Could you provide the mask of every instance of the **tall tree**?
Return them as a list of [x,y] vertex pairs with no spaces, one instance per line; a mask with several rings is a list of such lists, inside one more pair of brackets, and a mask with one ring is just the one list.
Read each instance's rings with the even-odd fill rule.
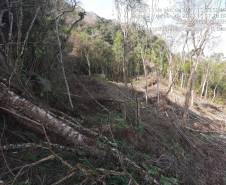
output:
[[[63,77],[64,79],[67,91],[67,96],[68,94],[69,102],[72,109],[73,107],[73,106],[71,98],[70,91],[68,83],[65,72],[63,61],[61,43],[59,35],[58,23],[61,17],[61,15],[66,13],[69,12],[73,11],[78,5],[79,4],[75,1],[71,1],[72,4],[72,8],[71,8],[67,10],[58,10],[57,12],[57,7],[55,4],[55,17],[56,29],[57,41],[58,39],[59,54],[58,59],[61,65]],[[72,26],[70,30],[69,29],[69,33],[70,33],[73,27],[73,25],[75,25],[78,21],[76,21]],[[83,15],[81,19],[81,16],[79,21],[80,21],[83,17]]]
[[145,92],[146,106],[148,102],[148,95],[147,88],[148,90],[147,75],[147,71],[146,67],[147,57],[148,41],[150,41],[150,36],[149,38],[150,32],[148,25],[148,21],[150,20],[149,12],[149,8],[148,5],[144,3],[140,3],[137,7],[135,11],[137,15],[136,16],[136,21],[135,32],[137,36],[138,46],[140,53],[143,65],[144,74],[145,78]]
[[[190,76],[188,82],[187,92],[186,94],[184,111],[183,120],[183,125],[186,125],[188,112],[189,107],[191,103],[191,95],[193,96],[192,90],[193,92],[195,78],[198,62],[200,55],[205,47],[206,44],[210,38],[212,33],[213,33],[213,28],[215,24],[214,20],[215,21],[219,13],[221,4],[221,0],[219,1],[205,1],[201,5],[201,1],[199,2],[195,1],[191,1],[185,0],[187,1],[182,1],[182,4],[186,11],[186,20],[184,21],[185,25],[190,32],[191,34],[192,43],[194,50],[194,59],[192,67]],[[218,11],[217,11],[212,14],[207,14],[208,10],[212,8],[213,4],[218,6]],[[197,20],[201,17],[203,17],[204,21],[201,21]],[[197,30],[201,28],[203,29],[199,30]]]
[[118,64],[116,65],[118,65],[117,69],[118,81],[119,83],[121,68],[121,60],[123,52],[122,42],[123,38],[123,37],[120,30],[117,33],[115,40],[114,39],[113,49],[116,55],[116,60]]
[[127,73],[127,63],[126,54],[127,50],[128,36],[129,30],[132,24],[133,19],[135,14],[134,13],[134,9],[135,9],[137,4],[141,2],[138,0],[114,0],[116,13],[117,13],[117,17],[120,24],[123,35],[123,71],[125,87],[125,95],[128,96]]

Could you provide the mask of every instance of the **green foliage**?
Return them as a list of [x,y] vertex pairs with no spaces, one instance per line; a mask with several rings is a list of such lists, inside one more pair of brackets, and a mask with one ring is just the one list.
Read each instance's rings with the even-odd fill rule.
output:
[[116,141],[118,143],[126,143],[126,142],[123,138],[117,139],[112,138],[108,138],[109,141],[112,142]]
[[161,174],[160,182],[164,185],[173,185],[171,184],[175,185],[179,185],[180,183],[181,182],[177,179],[175,178],[169,178],[162,175]]
[[27,152],[27,150],[28,149],[24,148],[20,151],[23,152]]
[[155,156],[157,155],[148,154],[150,155],[143,153],[143,156],[147,158],[148,159],[157,157]]
[[140,126],[135,126],[134,129],[138,131],[140,131],[144,129],[146,127],[143,125],[138,125]]
[[172,185],[170,184],[179,185],[180,183],[181,182],[177,179],[173,177],[166,177],[163,175],[162,174],[163,170],[162,169],[155,166],[150,165],[150,168],[148,167],[143,163],[142,163],[144,167],[147,171],[147,172],[153,176],[160,177],[158,176],[162,176],[160,178],[160,182],[164,185]]
[[223,177],[223,180],[225,184],[226,182],[226,177]]
[[119,32],[117,32],[116,37],[114,41],[114,44],[118,44],[118,43],[122,42],[123,37],[121,33]]
[[39,81],[40,84],[43,85],[43,92],[47,91],[51,92],[52,90],[52,85],[50,81],[51,80],[49,80],[46,78],[42,77],[39,75],[37,75],[37,77]]
[[134,106],[134,103],[131,99],[127,98],[126,100],[126,104],[128,104],[130,106]]
[[185,73],[190,74],[190,65],[189,61],[187,62],[186,62],[184,66],[185,72]]
[[74,179],[76,179],[80,180],[83,176],[82,172],[77,172],[76,174],[71,177]]
[[173,143],[174,145],[174,147],[180,147],[179,143]]
[[28,161],[34,161],[37,157],[38,154],[35,155],[31,154],[32,155],[28,155],[27,158]]
[[24,12],[24,19],[27,20],[32,20],[34,16],[34,12],[31,12],[33,11],[29,9],[25,9]]
[[121,176],[119,176],[111,175],[109,179],[106,180],[107,183],[111,184],[124,185],[128,185],[129,181],[128,183],[127,179]]
[[86,14],[85,10],[84,12],[79,12],[78,14],[80,18],[80,19],[84,19],[84,18]]
[[[168,77],[169,63],[167,56],[169,56],[169,47],[164,40],[157,36],[153,35],[150,38],[145,29],[135,30],[129,28],[127,37],[124,41],[120,24],[115,21],[109,20],[102,18],[94,19],[90,16],[87,23],[84,18],[90,14],[87,12],[81,12],[78,9],[73,12],[62,15],[59,21],[59,36],[62,43],[63,57],[64,61],[65,71],[77,70],[78,74],[88,74],[87,58],[89,58],[91,71],[92,74],[102,74],[106,75],[105,79],[114,80],[119,80],[123,73],[122,67],[123,55],[125,57],[127,72],[129,77],[128,82],[138,74],[143,75],[144,73],[142,59],[141,48],[146,54],[146,58],[145,62],[148,67],[155,61],[161,77]],[[17,25],[19,18],[19,9],[21,6],[21,1],[13,1],[12,5],[13,21],[13,33],[14,37],[9,41],[5,43],[1,43],[3,51],[7,47],[6,53],[10,56],[7,59],[7,66],[1,67],[0,71],[5,77],[12,73],[12,69],[16,68],[16,73],[21,78],[17,81],[14,81],[16,75],[11,80],[17,83],[23,87],[27,88],[25,92],[31,92],[38,99],[42,99],[54,106],[61,107],[62,111],[66,110],[65,105],[68,101],[67,95],[63,94],[65,89],[65,85],[61,75],[62,72],[57,59],[59,50],[56,37],[55,24],[55,20],[51,13],[55,11],[55,1],[50,1],[44,5],[37,1],[28,1],[24,2],[23,15],[20,46],[16,45],[19,31]],[[206,87],[210,99],[213,95],[213,90],[217,86],[216,92],[218,97],[226,97],[226,73],[221,80],[221,76],[226,66],[222,59],[222,53],[215,53],[210,57],[205,57],[202,52],[196,74],[195,90],[198,91],[203,81],[206,67],[211,64],[211,71],[208,77],[209,83]],[[107,115],[105,111],[87,121],[83,126],[91,127],[99,125],[113,124],[117,123],[117,128],[125,128],[120,130],[131,131],[135,133],[144,129],[144,124],[134,126],[123,121],[121,113],[114,111],[111,115]],[[161,183],[165,185],[172,184],[180,184],[179,180],[175,179],[176,175],[162,175],[163,170],[155,166],[144,166],[148,173],[159,179]],[[180,67],[180,73],[177,77],[176,81],[180,81],[182,72],[184,72],[184,79],[186,84],[190,75],[194,58],[190,59],[190,54],[194,54],[194,49],[185,55],[185,64]],[[43,173],[50,169],[68,173],[68,169],[63,167],[60,162],[55,159],[36,167]],[[16,153],[11,154],[15,157],[20,153],[29,163],[39,160],[40,156],[37,153],[26,155],[30,150],[25,148]],[[40,11],[29,34],[28,39],[21,57],[17,59],[18,54],[22,52],[22,46],[31,22],[33,20],[37,6],[41,7]],[[186,153],[181,144],[175,141],[169,145],[175,150],[174,154],[180,156],[185,156]],[[117,176],[110,176],[107,183],[122,184],[128,184],[127,180],[123,177]],[[7,24],[2,27],[2,37],[8,38],[9,25],[8,24],[8,14],[3,15],[3,22]],[[174,75],[180,62],[180,55],[173,52],[172,73]],[[72,163],[76,162],[77,158],[66,152],[61,152],[59,155]],[[71,6],[66,1],[57,1],[57,10],[66,9]],[[120,149],[121,146],[127,147],[125,138],[115,139]],[[79,19],[84,20],[73,28],[72,35],[68,34],[74,21]],[[135,105],[131,99],[126,99],[126,105],[130,108],[134,109]],[[81,172],[77,172],[72,178],[79,180],[85,178]],[[169,137],[163,135],[160,140],[166,146],[169,142]],[[39,137],[22,133],[32,141],[38,141]],[[157,156],[147,153],[143,153],[143,158],[150,159]],[[103,160],[100,164],[104,166],[109,167],[107,162]],[[140,26],[134,23],[130,28],[135,28]],[[69,76],[71,86],[76,90],[72,81]],[[4,11],[6,3],[2,3],[1,7]],[[123,53],[123,44],[125,44],[125,56]],[[216,103],[224,104],[218,98]],[[48,152],[41,156],[50,156]],[[10,69],[4,74],[3,69]],[[8,124],[3,128],[8,130]],[[108,140],[114,142],[112,137]],[[82,105],[82,100],[77,105]],[[154,51],[156,55],[156,61],[154,57]],[[32,182],[23,181],[28,184]],[[89,165],[87,161],[83,163]],[[0,54],[3,56],[4,52]],[[150,115],[154,117],[157,115]]]
[[167,141],[165,137],[163,135],[161,138],[162,142],[166,143],[165,142]]

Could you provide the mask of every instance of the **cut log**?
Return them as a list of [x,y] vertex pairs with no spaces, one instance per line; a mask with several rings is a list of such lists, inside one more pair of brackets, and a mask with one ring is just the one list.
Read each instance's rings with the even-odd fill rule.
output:
[[38,107],[21,97],[10,91],[5,89],[0,91],[0,98],[1,102],[0,107],[3,110],[7,110],[7,113],[9,113],[20,122],[25,125],[32,129],[37,133],[41,134],[45,133],[42,130],[41,123],[46,128],[51,131],[56,133],[67,139],[68,141],[73,143],[77,147],[87,152],[95,155],[99,157],[104,157],[106,152],[102,150],[104,147],[99,145],[94,139],[91,139],[80,133],[74,129],[70,126],[66,123],[68,122],[57,119],[44,110]]
[[[35,127],[35,131],[39,130],[41,134],[41,125],[42,125],[49,130],[58,134],[65,138],[72,143],[78,148],[92,155],[103,158],[107,160],[110,159],[123,161],[126,166],[135,170],[139,171],[145,182],[149,184],[160,184],[144,170],[135,163],[121,153],[117,149],[116,144],[109,142],[107,138],[99,134],[81,126],[79,123],[74,123],[70,121],[55,115],[40,108],[31,103],[27,100],[17,95],[13,92],[8,90],[4,84],[0,84],[0,109],[12,115],[17,119],[27,126],[31,128],[31,129]],[[98,142],[97,139],[101,140],[102,143]],[[25,124],[23,120],[27,120]]]

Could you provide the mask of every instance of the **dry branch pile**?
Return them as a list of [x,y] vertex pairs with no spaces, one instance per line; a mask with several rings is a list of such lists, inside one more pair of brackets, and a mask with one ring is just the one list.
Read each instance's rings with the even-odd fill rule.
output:
[[[4,84],[1,84],[0,99],[1,100],[0,107],[3,111],[5,111],[37,133],[40,134],[46,134],[44,127],[50,131],[58,134],[65,138],[68,142],[72,143],[75,147],[100,158],[104,158],[108,159],[113,157],[115,161],[119,160],[127,166],[134,169],[139,170],[142,176],[146,183],[150,183],[159,184],[156,180],[151,177],[148,173],[128,158],[118,151],[115,143],[111,143],[107,138],[95,132],[83,127],[77,122],[72,122],[64,118],[62,118],[50,112],[40,108],[34,105],[28,101],[22,98],[11,91],[8,91]],[[101,140],[101,142],[97,142],[97,138]],[[132,182],[135,180],[131,178]],[[126,177],[130,177],[128,174]],[[107,172],[102,171],[106,174]],[[88,174],[85,175],[88,176]]]

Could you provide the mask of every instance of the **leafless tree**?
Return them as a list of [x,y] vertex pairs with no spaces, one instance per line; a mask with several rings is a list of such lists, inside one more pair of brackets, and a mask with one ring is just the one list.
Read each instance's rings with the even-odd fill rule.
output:
[[[58,59],[61,65],[63,76],[65,83],[67,91],[67,93],[69,101],[71,108],[73,108],[73,106],[71,98],[70,91],[68,83],[66,76],[64,67],[63,62],[61,43],[59,35],[58,24],[59,21],[62,15],[70,12],[74,11],[77,6],[78,8],[79,2],[76,0],[71,0],[71,7],[68,8],[70,9],[59,9],[60,6],[55,5],[55,14],[56,32],[58,42],[59,52]],[[72,29],[76,24],[78,22],[83,19],[84,14],[83,16],[81,13],[80,17],[81,18],[77,20],[72,24],[67,37],[68,38],[70,33]],[[90,68],[90,65],[89,66]],[[90,73],[90,70],[89,71]]]
[[128,92],[127,77],[127,64],[126,57],[128,37],[129,30],[132,24],[134,16],[134,9],[137,7],[135,6],[141,2],[137,0],[114,0],[115,8],[117,14],[117,18],[121,26],[121,28],[123,35],[123,71],[125,87],[125,91],[126,91],[125,95],[128,96]]
[[[213,28],[216,24],[214,21],[216,20],[217,16],[219,13],[221,4],[221,0],[214,2],[214,4],[218,9],[217,11],[212,14],[208,14],[208,10],[212,9],[213,4],[213,0],[209,1],[204,1],[201,5],[201,1],[190,1],[186,0],[181,2],[183,6],[185,11],[186,19],[182,21],[189,31],[191,35],[192,43],[194,50],[194,59],[192,67],[190,76],[188,82],[187,92],[186,94],[184,111],[183,120],[183,125],[186,125],[187,118],[189,106],[190,106],[192,97],[193,95],[193,90],[196,72],[197,67],[199,59],[199,57],[206,45],[206,44],[210,39],[213,32]],[[202,18],[201,20],[199,19]]]
[[[146,57],[148,46],[148,40],[150,41],[149,43],[152,43],[152,36],[153,36],[150,30],[151,30],[151,26],[155,16],[155,11],[157,7],[158,3],[158,0],[152,0],[151,3],[151,10],[147,3],[146,2],[140,3],[137,5],[135,11],[134,9],[135,18],[134,20],[137,26],[136,30],[137,36],[142,38],[138,38],[140,52],[143,64],[145,79],[145,92],[146,106],[148,102],[148,97],[147,90],[148,86],[147,79],[147,71],[146,67],[147,55]],[[142,32],[144,33],[143,37],[139,35],[138,36],[138,32]],[[154,55],[154,63],[156,64],[155,52]],[[153,51],[154,53],[154,50],[151,44],[151,48]],[[158,92],[159,92],[159,83],[158,85]],[[158,75],[157,76],[157,82],[158,80]],[[158,71],[155,72],[158,74]],[[157,65],[156,67],[156,71],[157,69]],[[159,97],[159,93],[158,93],[158,97]]]
[[207,62],[207,66],[206,64],[203,75],[202,86],[201,84],[202,88],[200,96],[200,98],[202,98],[205,88],[207,81],[208,83],[208,78],[212,71],[212,67],[213,67],[211,63],[209,62]]

